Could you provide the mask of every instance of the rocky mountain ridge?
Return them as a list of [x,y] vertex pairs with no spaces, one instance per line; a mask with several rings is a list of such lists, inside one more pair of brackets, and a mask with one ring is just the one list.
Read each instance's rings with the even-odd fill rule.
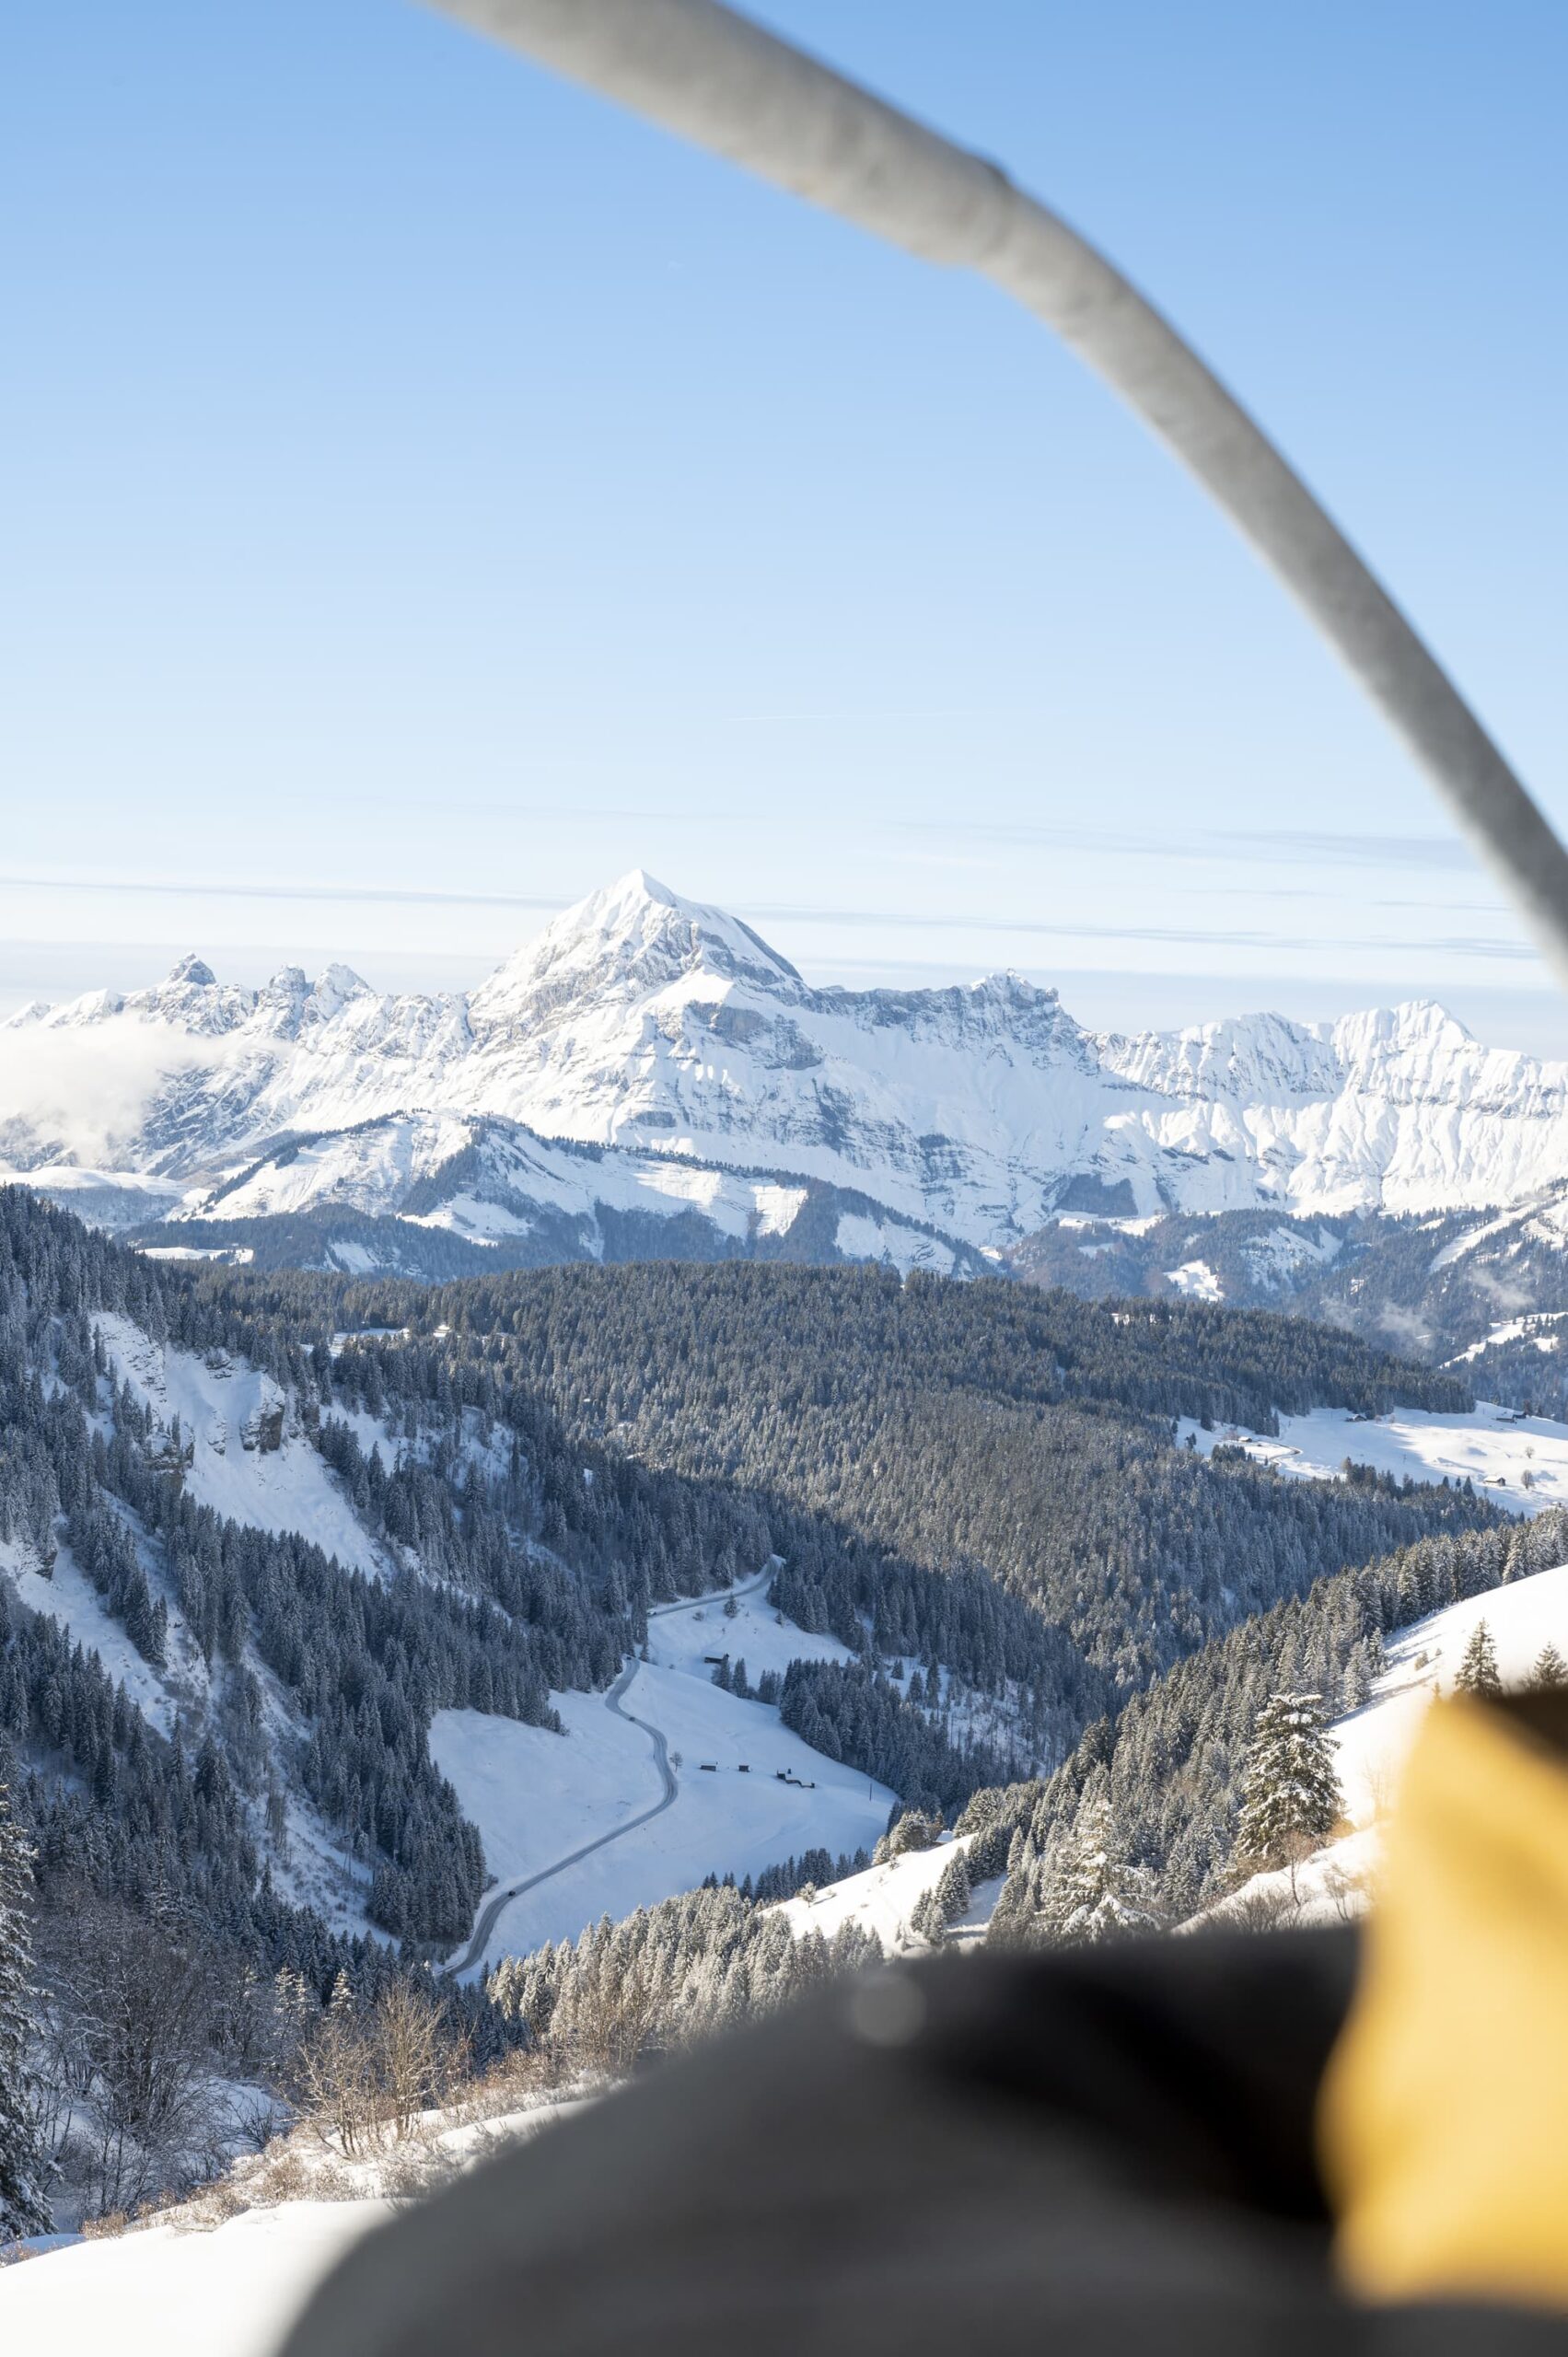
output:
[[958,988],[854,991],[811,985],[749,926],[634,872],[566,911],[470,994],[380,994],[343,964],[314,979],[287,967],[259,991],[223,983],[194,956],[152,989],[29,1008],[0,1028],[0,1165],[52,1192],[122,1198],[123,1217],[160,1211],[170,1224],[394,1219],[506,1258],[633,1257],[665,1244],[688,1257],[782,1249],[810,1203],[795,1257],[878,1258],[949,1269],[1001,1260],[1063,1214],[1119,1220],[1266,1209],[1295,1217],[1453,1213],[1513,1203],[1568,1179],[1568,1066],[1483,1046],[1441,1008],[1424,1001],[1311,1026],[1268,1014],[1137,1037],[1093,1033],[1075,1022],[1055,992],[1007,972]]

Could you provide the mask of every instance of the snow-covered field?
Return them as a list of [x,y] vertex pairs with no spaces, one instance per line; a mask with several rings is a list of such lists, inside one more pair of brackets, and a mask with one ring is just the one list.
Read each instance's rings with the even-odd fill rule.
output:
[[1168,1283],[1179,1292],[1193,1299],[1212,1303],[1219,1302],[1223,1297],[1223,1289],[1216,1274],[1209,1263],[1200,1259],[1191,1260],[1166,1272]]
[[[431,1752],[484,1840],[486,1860],[502,1887],[543,1876],[500,1910],[483,1946],[485,1963],[577,1933],[606,1912],[613,1919],[700,1884],[710,1872],[740,1877],[819,1845],[835,1855],[875,1845],[895,1798],[889,1789],[813,1750],[783,1725],[776,1708],[740,1699],[713,1685],[709,1654],[744,1662],[749,1681],[796,1658],[848,1659],[838,1642],[782,1622],[763,1601],[769,1573],[737,1591],[737,1613],[726,1617],[720,1596],[651,1615],[647,1660],[616,1696],[554,1694],[566,1736],[475,1712],[440,1712],[432,1724]],[[668,1789],[651,1729],[663,1735],[676,1797],[661,1808]]]
[[[163,2223],[51,2250],[0,2269],[0,2348],[18,2353],[47,2351],[53,2357],[261,2357],[277,2349],[319,2281],[354,2243],[398,2211],[388,2187],[404,2160],[426,2165],[437,2179],[496,2149],[545,2131],[581,2103],[577,2096],[478,2120],[436,2111],[422,2116],[414,2146],[346,2162],[299,2131],[286,2148],[300,2191],[287,2200],[264,2190],[273,2154],[246,2157],[215,2190]],[[258,2204],[229,2216],[223,2212],[247,2200]]]
[[207,2233],[158,2226],[114,2238],[90,2241],[0,2270],[0,2345],[17,2353],[46,2351],[57,2357],[261,2357],[276,2349],[316,2284],[350,2246],[391,2212],[390,2202],[370,2200],[300,2201],[247,2212]]
[[1277,1438],[1229,1424],[1206,1431],[1190,1419],[1180,1420],[1177,1435],[1184,1446],[1190,1434],[1205,1456],[1217,1445],[1239,1445],[1259,1461],[1297,1479],[1327,1479],[1338,1475],[1346,1457],[1388,1475],[1430,1482],[1471,1480],[1516,1514],[1529,1515],[1568,1502],[1568,1424],[1539,1417],[1524,1417],[1493,1403],[1480,1402],[1472,1412],[1446,1414],[1401,1409],[1370,1421],[1342,1409],[1318,1409],[1301,1416],[1282,1416]]

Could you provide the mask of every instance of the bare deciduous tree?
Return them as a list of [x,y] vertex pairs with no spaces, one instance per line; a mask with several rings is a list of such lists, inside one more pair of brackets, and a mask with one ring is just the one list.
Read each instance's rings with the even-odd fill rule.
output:
[[452,2031],[445,2007],[430,1993],[406,1978],[391,1981],[370,2007],[359,2006],[347,1981],[341,1978],[325,2010],[299,2044],[295,2073],[299,2106],[322,2137],[347,2157],[355,2157],[412,2135],[421,2114],[447,2097],[465,2067],[464,2048]]
[[218,2144],[211,2028],[215,2002],[216,1963],[208,1943],[173,1920],[148,1921],[115,1900],[78,1897],[49,1958],[52,1999],[48,2024],[52,2065],[69,2107],[70,2137],[80,2157],[82,2191],[89,2207],[101,2212],[132,2209],[160,2185],[210,2175]]

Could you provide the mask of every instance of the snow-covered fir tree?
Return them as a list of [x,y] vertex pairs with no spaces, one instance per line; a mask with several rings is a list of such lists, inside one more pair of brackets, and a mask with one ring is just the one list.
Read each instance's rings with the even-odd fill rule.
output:
[[910,1914],[909,1926],[911,1933],[933,1946],[939,1945],[945,1935],[947,1920],[937,1890],[934,1887],[924,1892],[915,1904]]
[[1159,1928],[1160,1919],[1153,1890],[1154,1878],[1146,1869],[1130,1864],[1108,1792],[1091,1783],[1086,1793],[1071,1832],[1049,1852],[1040,1876],[1037,1919],[1039,1933],[1051,1944],[1091,1943]]
[[1371,1698],[1373,1684],[1373,1673],[1369,1646],[1364,1641],[1353,1648],[1344,1671],[1342,1687],[1343,1706],[1347,1713],[1355,1712],[1365,1707]]
[[874,1852],[874,1863],[882,1864],[913,1850],[930,1849],[940,1839],[943,1825],[939,1816],[914,1809],[901,1813],[886,1834],[880,1837]]
[[42,2192],[42,2165],[29,2096],[28,2073],[32,2028],[31,1949],[28,1915],[31,1851],[12,1813],[7,1789],[0,1784],[0,2239],[48,2232],[52,2221]]
[[1001,1948],[1018,1948],[1032,1945],[1037,1912],[1032,1864],[1029,1867],[1016,1866],[1007,1873],[985,1933],[986,1945]]
[[954,1847],[935,1887],[935,1895],[946,1924],[956,1922],[966,1913],[972,1900],[972,1886],[966,1857],[962,1849]]
[[1272,1869],[1291,1863],[1328,1836],[1343,1813],[1343,1800],[1326,1729],[1321,1696],[1316,1693],[1287,1691],[1273,1694],[1258,1713],[1244,1767],[1237,1840],[1237,1854],[1250,1865]]
[[1456,1690],[1481,1697],[1500,1695],[1503,1689],[1494,1643],[1486,1620],[1478,1621],[1466,1646],[1454,1683]]
[[1529,1683],[1532,1689],[1538,1690],[1557,1689],[1568,1686],[1568,1662],[1552,1642],[1549,1641],[1542,1645],[1532,1667]]

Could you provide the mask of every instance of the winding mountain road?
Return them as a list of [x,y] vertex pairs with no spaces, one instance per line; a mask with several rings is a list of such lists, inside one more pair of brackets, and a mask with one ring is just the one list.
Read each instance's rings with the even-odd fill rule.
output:
[[[660,1799],[636,1816],[584,1844],[546,1867],[490,1894],[483,1902],[467,1949],[447,1968],[455,1975],[466,1973],[481,1961],[501,1914],[513,1900],[550,1880],[609,1844],[623,1838],[668,1810],[679,1796],[679,1782],[669,1760],[668,1739],[663,1729],[622,1708],[622,1700],[642,1665],[634,1656],[603,1696],[605,1706],[615,1715],[642,1729],[648,1736],[663,1787]],[[766,1587],[778,1565],[774,1557],[752,1581],[724,1592],[714,1591],[649,1610],[649,1621],[695,1610],[720,1600],[721,1593],[742,1599]]]

